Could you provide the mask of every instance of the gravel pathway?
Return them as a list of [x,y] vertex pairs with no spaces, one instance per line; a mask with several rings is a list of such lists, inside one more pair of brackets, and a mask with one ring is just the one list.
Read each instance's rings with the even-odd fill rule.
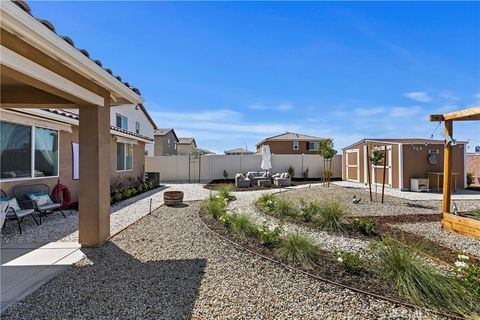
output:
[[45,285],[22,301],[8,308],[2,315],[4,319],[229,319],[435,319],[434,315],[407,308],[336,287],[287,270],[275,264],[239,250],[208,231],[197,217],[199,203],[191,203],[189,207],[179,208],[162,208],[133,225],[100,248],[87,253],[88,257]]
[[394,227],[420,235],[437,242],[448,247],[466,252],[473,255],[480,257],[480,240],[454,233],[445,231],[441,228],[441,224],[437,222],[429,222],[425,223],[403,224],[395,224]]
[[[54,241],[78,242],[78,212],[74,210],[65,211],[67,218],[66,220],[60,213],[54,213],[42,219],[42,225],[38,226],[35,224],[32,218],[26,218],[22,224],[22,228],[23,234],[19,234],[16,222],[12,221],[7,222],[5,230],[2,233],[2,245],[13,243],[46,243]],[[168,184],[160,188],[136,196],[111,206],[111,222],[111,234],[116,233],[146,215],[150,212],[150,200],[152,200],[152,211],[163,204],[163,193],[168,190],[176,190],[184,192],[186,201],[200,200],[208,197],[210,191],[203,188],[204,184]]]
[[[321,248],[327,251],[333,252],[338,251],[345,251],[356,252],[363,255],[368,245],[368,241],[351,238],[342,235],[330,234],[326,232],[312,229],[304,226],[293,223],[286,223],[284,226],[285,233],[296,231],[309,235],[318,245]],[[263,213],[255,207],[255,203],[264,191],[253,191],[251,192],[237,192],[232,194],[236,197],[236,200],[228,204],[227,211],[234,211],[247,213],[253,217],[259,224],[266,220],[269,222],[269,226],[275,227],[278,223],[277,219]],[[282,197],[301,191],[290,191],[288,192],[283,192],[276,195]]]
[[[376,215],[380,216],[389,215],[418,214],[430,214],[441,213],[441,201],[433,200],[409,200],[395,197],[385,196],[384,204],[380,203],[381,194],[378,194],[378,202],[369,202],[369,194],[359,189],[331,185],[331,187],[313,186],[307,189],[298,190],[294,192],[290,192],[282,193],[282,197],[296,202],[302,198],[308,201],[316,200],[317,201],[322,201],[330,199],[336,199],[345,204],[350,215],[355,216],[363,216]],[[457,200],[456,203],[460,211],[472,210],[480,207],[480,200]],[[359,204],[353,204],[351,201],[354,195],[362,199]]]

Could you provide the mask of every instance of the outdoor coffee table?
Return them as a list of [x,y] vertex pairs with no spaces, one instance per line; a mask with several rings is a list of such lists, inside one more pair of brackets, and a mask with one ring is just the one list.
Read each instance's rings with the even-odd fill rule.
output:
[[272,184],[271,180],[261,179],[262,180],[258,180],[257,183],[259,187],[271,187],[272,185]]

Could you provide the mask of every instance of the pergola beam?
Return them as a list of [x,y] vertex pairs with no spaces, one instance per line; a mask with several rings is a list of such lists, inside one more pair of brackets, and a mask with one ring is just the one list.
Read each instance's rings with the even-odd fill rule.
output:
[[480,120],[480,106],[476,106],[478,107],[474,107],[457,111],[444,114],[429,115],[429,119],[431,121],[443,121],[450,120],[461,121],[465,121]]
[[79,108],[74,102],[68,100],[33,87],[25,86],[4,86],[2,89],[2,93],[0,99],[0,105],[5,108]]

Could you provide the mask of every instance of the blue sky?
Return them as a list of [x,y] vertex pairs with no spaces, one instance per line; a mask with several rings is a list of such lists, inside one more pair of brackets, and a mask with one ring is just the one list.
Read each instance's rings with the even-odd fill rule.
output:
[[[338,149],[365,137],[428,138],[437,125],[427,121],[427,114],[446,112],[480,104],[480,2],[451,3],[415,2],[386,3],[308,2],[297,3],[279,2],[29,2],[36,17],[48,19],[54,24],[59,34],[71,36],[77,47],[86,48],[94,59],[99,59],[121,77],[141,90],[148,109],[159,127],[173,127],[179,136],[194,136],[200,146],[217,152],[247,145],[251,150],[262,138],[288,131],[333,138]],[[454,138],[471,139],[471,145],[480,145],[480,122],[455,124]]]

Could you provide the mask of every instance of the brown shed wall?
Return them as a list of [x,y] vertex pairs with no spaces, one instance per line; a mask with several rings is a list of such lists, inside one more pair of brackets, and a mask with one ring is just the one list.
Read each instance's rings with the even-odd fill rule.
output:
[[469,172],[473,173],[474,179],[474,184],[472,185],[479,186],[480,186],[480,180],[479,182],[480,176],[480,154],[467,154],[467,172]]

